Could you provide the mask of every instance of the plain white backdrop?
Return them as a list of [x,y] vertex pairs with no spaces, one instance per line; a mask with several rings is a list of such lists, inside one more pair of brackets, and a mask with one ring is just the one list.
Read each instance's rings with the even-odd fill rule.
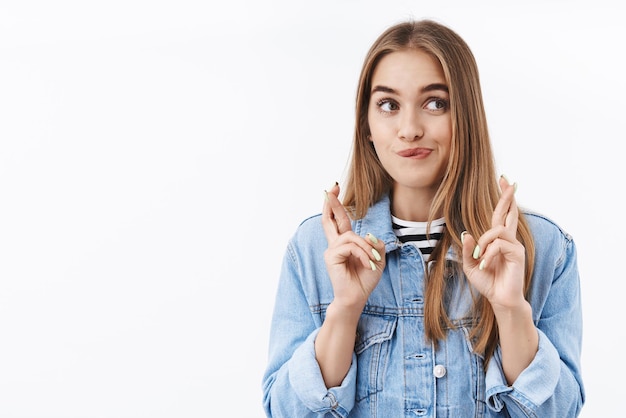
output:
[[269,325],[280,265],[287,240],[302,219],[321,210],[323,189],[344,178],[353,127],[354,96],[361,64],[368,47],[384,28],[403,19],[428,17],[453,27],[470,44],[478,61],[498,169],[519,184],[517,202],[551,217],[573,235],[578,246],[584,313],[583,373],[588,397],[582,417],[616,417],[622,395],[624,326],[618,318],[623,311],[622,241],[626,234],[623,219],[625,62],[620,58],[626,33],[622,8],[608,1],[442,2],[402,1],[235,1],[231,2],[116,0],[112,1],[0,1],[0,417],[259,417],[263,417],[261,379],[266,360]]

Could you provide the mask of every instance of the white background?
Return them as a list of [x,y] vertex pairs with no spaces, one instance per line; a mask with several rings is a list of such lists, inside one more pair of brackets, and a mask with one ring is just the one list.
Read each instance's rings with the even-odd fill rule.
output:
[[411,1],[234,1],[230,2],[113,0],[109,1],[0,1],[0,417],[197,417],[232,416],[263,417],[261,379],[266,361],[269,325],[279,270],[286,242],[302,219],[321,210],[322,190],[344,179],[353,126],[354,96],[362,59],[375,37],[389,25],[408,18],[430,17],[452,27],[470,44],[477,58],[499,171],[518,183],[518,203],[552,217],[574,236],[578,246],[584,309],[583,370],[588,398],[582,417],[607,417],[622,409],[623,349],[623,244],[624,136],[625,65],[623,61],[624,14],[616,1],[433,2]]

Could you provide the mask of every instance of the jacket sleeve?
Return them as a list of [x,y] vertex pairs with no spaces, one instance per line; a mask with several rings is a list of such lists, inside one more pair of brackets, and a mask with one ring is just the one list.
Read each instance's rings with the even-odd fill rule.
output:
[[539,337],[539,348],[533,361],[519,376],[512,386],[507,385],[502,369],[500,348],[498,347],[487,368],[486,381],[487,404],[494,411],[506,410],[511,417],[530,417],[547,418],[578,417],[583,404],[585,396],[581,375],[580,364],[582,340],[582,317],[580,285],[575,244],[569,235],[562,234],[557,246],[563,251],[554,258],[554,262],[538,266],[534,273],[533,282],[537,282],[532,288],[531,303]]
[[303,286],[302,278],[303,274],[315,274],[297,262],[297,254],[290,243],[284,258],[276,297],[271,326],[268,365],[263,377],[263,401],[265,412],[268,417],[302,417],[346,417],[354,405],[356,389],[356,358],[355,353],[349,372],[340,386],[327,389],[324,383],[319,366],[315,357],[314,342],[321,324],[319,313],[313,314],[314,310],[320,308],[317,301],[310,301],[316,297],[304,291],[305,287],[311,291],[311,285]]

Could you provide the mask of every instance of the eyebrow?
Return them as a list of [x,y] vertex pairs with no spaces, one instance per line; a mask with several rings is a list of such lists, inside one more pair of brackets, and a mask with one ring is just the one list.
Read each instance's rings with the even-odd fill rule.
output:
[[[424,86],[420,91],[422,93],[438,90],[443,91],[447,93],[449,92],[448,86],[444,84],[440,83],[435,83]],[[372,89],[371,93],[380,92],[386,93],[397,94],[397,91],[392,88],[386,86],[378,85]]]

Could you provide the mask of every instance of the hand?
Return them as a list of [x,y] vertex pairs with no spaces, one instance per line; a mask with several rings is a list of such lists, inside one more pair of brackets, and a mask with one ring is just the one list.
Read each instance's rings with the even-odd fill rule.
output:
[[352,308],[356,307],[363,308],[369,296],[380,280],[385,264],[385,247],[383,242],[369,234],[364,238],[358,235],[352,231],[350,219],[345,209],[338,199],[339,191],[339,186],[335,185],[327,192],[322,214],[322,223],[328,243],[328,247],[324,254],[325,263],[332,283],[334,294],[334,304]]
[[462,233],[463,269],[469,281],[491,304],[495,311],[506,309],[515,309],[525,304],[524,294],[525,248],[517,239],[518,209],[514,196],[516,185],[510,185],[505,178],[501,176],[500,183],[502,194],[492,216],[491,228],[482,235],[477,241],[467,232]]

